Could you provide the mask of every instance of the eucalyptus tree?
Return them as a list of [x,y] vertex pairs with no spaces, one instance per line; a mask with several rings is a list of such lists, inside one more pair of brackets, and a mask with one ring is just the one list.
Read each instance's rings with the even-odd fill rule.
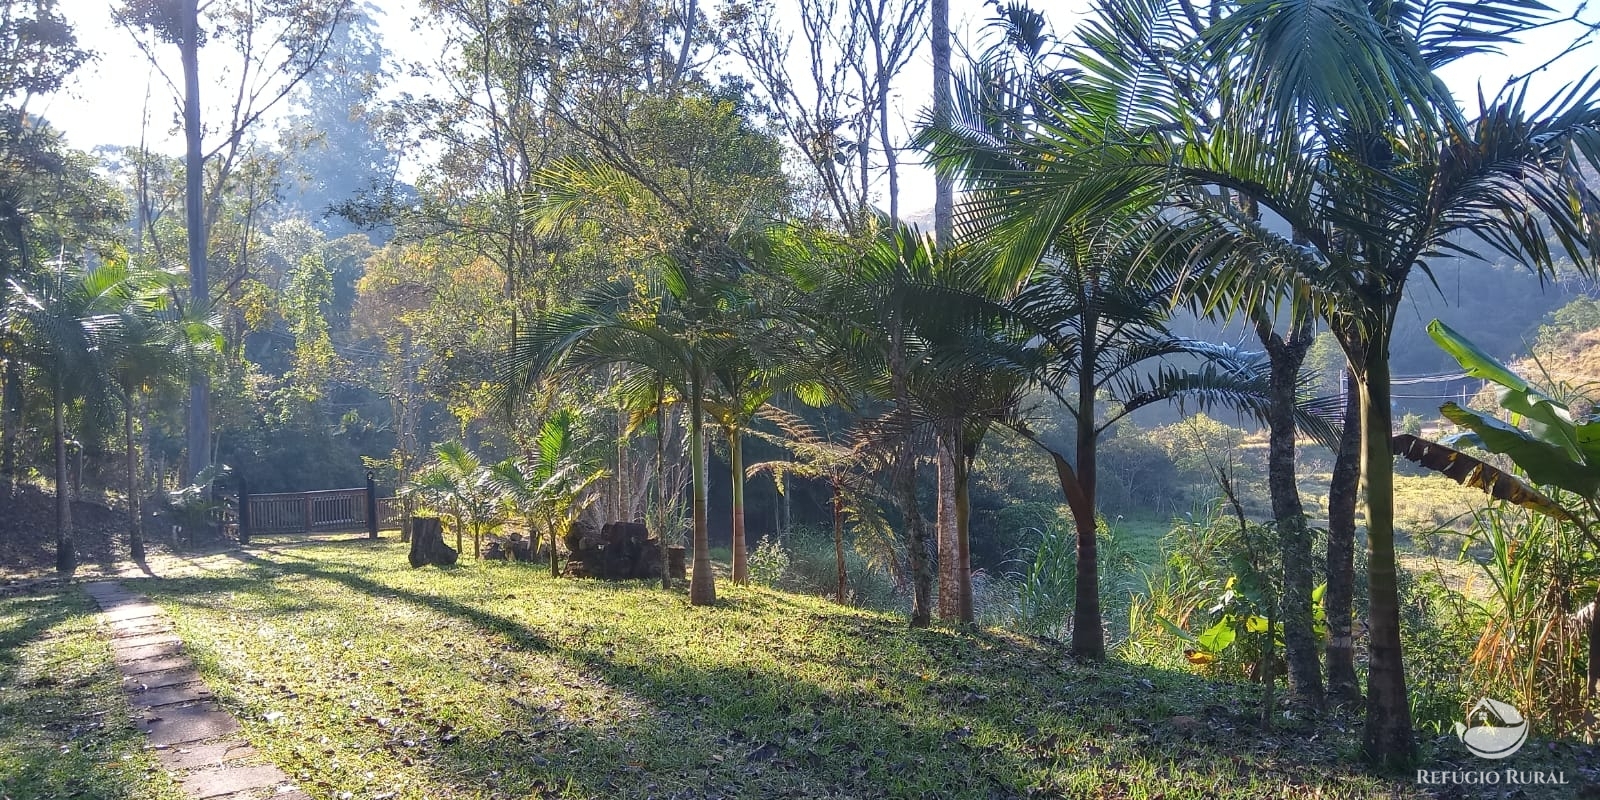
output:
[[[1194,188],[1222,187],[1270,210],[1306,243],[1296,259],[1218,269],[1212,280],[1264,295],[1288,295],[1328,319],[1354,372],[1361,402],[1368,531],[1370,658],[1364,754],[1375,763],[1407,763],[1416,756],[1401,655],[1394,524],[1389,343],[1406,282],[1442,253],[1476,254],[1469,240],[1549,274],[1562,251],[1587,271],[1595,238],[1593,189],[1584,185],[1578,165],[1600,163],[1600,116],[1592,83],[1571,86],[1546,105],[1529,107],[1526,86],[1512,85],[1480,102],[1470,120],[1436,76],[1437,68],[1511,40],[1549,15],[1544,6],[1522,1],[1431,6],[1343,3],[1312,0],[1220,6],[1202,36],[1185,36],[1189,7],[1180,0],[1101,5],[1100,20],[1124,11],[1174,43],[1157,51],[1140,50],[1091,24],[1073,52],[1084,68],[1060,79],[1026,124],[1032,138],[1009,150],[974,141],[974,150],[1008,156],[981,160],[985,176],[1023,175],[1025,185],[1008,197],[993,196],[987,208],[1000,229],[1039,230],[1045,221]],[[1200,81],[1236,95],[1220,106],[1209,105]],[[1220,236],[1211,255],[1226,254],[1232,238]]]
[[[249,132],[315,70],[352,0],[320,0],[290,4],[186,0],[123,0],[114,7],[113,14],[157,70],[161,68],[179,103],[185,140],[185,210],[190,303],[208,311],[212,300],[207,261],[211,225],[220,215],[232,173],[250,154]],[[237,61],[224,68],[207,70],[211,80],[220,80],[233,100],[227,120],[209,127],[220,134],[211,150],[206,150],[206,126],[202,121],[200,50],[207,45],[222,43]],[[210,461],[209,379],[205,372],[192,372],[187,438],[189,474],[198,474]],[[162,44],[175,46],[182,87],[179,91],[158,50]],[[206,182],[208,173],[214,182],[208,193]]]

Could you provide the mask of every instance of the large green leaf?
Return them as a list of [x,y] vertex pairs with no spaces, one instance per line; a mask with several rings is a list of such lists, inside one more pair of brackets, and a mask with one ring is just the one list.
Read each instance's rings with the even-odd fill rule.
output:
[[1503,408],[1530,420],[1530,431],[1533,436],[1561,449],[1571,460],[1584,461],[1586,456],[1579,447],[1571,416],[1565,406],[1530,384],[1522,377],[1436,318],[1426,327],[1430,337],[1465,369],[1469,375],[1490,381],[1502,387],[1497,400]]
[[1509,456],[1536,484],[1554,486],[1592,498],[1600,489],[1600,471],[1570,457],[1564,449],[1498,419],[1450,402],[1441,406],[1441,413],[1449,420],[1472,431],[1487,450]]

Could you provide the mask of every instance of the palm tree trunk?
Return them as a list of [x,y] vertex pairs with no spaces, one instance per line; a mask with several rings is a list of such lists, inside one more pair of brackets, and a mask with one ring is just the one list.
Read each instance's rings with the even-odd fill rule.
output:
[[837,591],[836,598],[838,603],[845,604],[848,596],[847,573],[844,551],[842,492],[836,483],[833,487],[833,497],[832,510],[837,578]]
[[463,543],[463,535],[464,523],[463,518],[459,515],[453,515],[456,523],[455,528],[456,549],[458,553],[464,552]]
[[5,490],[10,491],[15,479],[17,459],[17,442],[22,426],[23,399],[20,370],[17,359],[14,355],[6,359],[4,367],[4,386],[0,393],[0,440],[0,478],[6,482]]
[[1392,423],[1388,330],[1371,331],[1362,383],[1363,458],[1362,471],[1365,476],[1368,515],[1369,609],[1370,648],[1367,707],[1362,753],[1372,764],[1406,767],[1415,761],[1415,747],[1402,658],[1394,534],[1393,457],[1390,442]]
[[958,434],[955,452],[952,457],[954,506],[954,524],[956,535],[956,561],[955,572],[957,583],[957,618],[961,623],[970,624],[975,621],[971,578],[969,529],[970,513],[969,481],[970,465]]
[[552,578],[559,578],[557,549],[558,533],[553,525],[548,532],[549,540],[549,560],[550,574]]
[[1354,664],[1353,619],[1355,519],[1359,490],[1361,447],[1361,404],[1354,377],[1347,371],[1344,377],[1346,394],[1341,436],[1330,482],[1328,500],[1327,587],[1323,596],[1328,629],[1325,659],[1329,694],[1340,703],[1353,705],[1361,701],[1361,691]]
[[912,582],[912,607],[909,623],[911,627],[927,627],[931,622],[931,615],[933,574],[929,560],[929,544],[926,527],[918,503],[916,488],[917,478],[915,444],[907,440],[901,447],[893,478],[896,504],[900,507],[906,532],[907,550]]
[[[901,446],[894,469],[893,488],[896,503],[901,509],[906,536],[908,556],[912,578],[912,605],[909,623],[911,627],[926,627],[931,623],[932,575],[929,563],[929,545],[926,528],[918,506],[916,466],[917,456],[915,442],[908,437]],[[902,297],[897,304],[890,328],[889,369],[893,388],[896,414],[908,415],[911,408],[904,349],[904,301]]]
[[[1095,497],[1096,470],[1095,387],[1093,380],[1097,348],[1083,346],[1078,376],[1079,382],[1076,442],[1076,471],[1071,484],[1060,470],[1066,463],[1057,455],[1057,470],[1073,514],[1077,535],[1074,622],[1070,651],[1074,656],[1091,660],[1103,660],[1105,656],[1104,636],[1100,606]],[[1085,320],[1084,341],[1091,341],[1095,334],[1093,320]]]
[[1299,371],[1312,340],[1310,319],[1298,319],[1287,337],[1280,336],[1265,319],[1256,321],[1257,334],[1267,351],[1270,365],[1268,423],[1269,432],[1268,483],[1282,560],[1284,585],[1279,616],[1284,626],[1285,654],[1289,683],[1290,701],[1315,710],[1323,706],[1321,673],[1312,617],[1313,568],[1311,535],[1295,478],[1295,429],[1294,412]]
[[68,475],[64,413],[64,390],[58,370],[53,393],[53,421],[52,430],[55,454],[55,501],[57,536],[57,571],[62,574],[70,574],[76,567],[70,499],[67,489]]
[[137,450],[133,422],[134,411],[131,393],[125,391],[123,395],[125,413],[124,418],[124,434],[126,450],[127,485],[130,519],[129,526],[130,557],[137,562],[142,562],[145,558],[144,544],[142,530],[142,519]]
[[948,433],[942,427],[936,438],[937,474],[936,538],[938,558],[938,615],[941,620],[957,619],[959,615],[960,582],[957,576],[959,565],[955,503],[953,443],[949,442]]
[[709,555],[709,542],[707,522],[705,449],[703,431],[703,383],[698,373],[691,375],[690,410],[693,527],[692,537],[694,552],[689,601],[694,605],[713,605],[716,600],[714,576]]
[[732,468],[732,533],[733,581],[737,586],[749,583],[748,560],[745,537],[745,480],[742,450],[742,436],[737,428],[729,431],[730,453]]

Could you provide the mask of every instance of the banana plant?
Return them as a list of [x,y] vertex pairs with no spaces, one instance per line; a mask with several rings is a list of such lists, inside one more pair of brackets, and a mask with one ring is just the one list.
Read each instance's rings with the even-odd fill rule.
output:
[[[1427,328],[1430,337],[1465,369],[1467,374],[1498,385],[1497,402],[1509,415],[1509,421],[1449,401],[1441,406],[1443,416],[1465,430],[1439,443],[1396,441],[1402,455],[1492,495],[1574,525],[1594,549],[1600,552],[1600,538],[1593,528],[1600,517],[1600,418],[1586,404],[1568,403],[1535,386],[1441,321],[1433,320]],[[1555,487],[1577,499],[1576,507],[1562,504],[1517,478],[1457,449],[1461,445],[1506,456],[1537,486]],[[1589,640],[1586,690],[1591,702],[1600,692],[1600,612],[1600,596],[1596,597],[1589,615]]]

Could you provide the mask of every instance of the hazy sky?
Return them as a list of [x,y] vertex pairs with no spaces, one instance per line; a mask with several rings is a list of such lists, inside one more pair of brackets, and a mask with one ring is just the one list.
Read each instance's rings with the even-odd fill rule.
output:
[[[64,12],[76,29],[82,45],[98,54],[96,60],[83,68],[66,90],[34,108],[66,134],[72,146],[88,149],[101,145],[134,145],[140,140],[140,120],[148,116],[147,140],[153,148],[179,154],[183,147],[175,125],[177,106],[173,91],[132,42],[128,33],[112,24],[110,10],[115,0],[60,0]],[[1533,33],[1526,42],[1501,57],[1482,57],[1452,66],[1443,77],[1470,108],[1480,83],[1491,93],[1509,76],[1531,69],[1549,58],[1580,32],[1576,26],[1564,25]],[[389,50],[411,60],[429,60],[440,48],[439,37],[411,29],[416,10],[416,0],[372,0],[370,5],[381,10],[380,29]],[[925,46],[897,83],[893,101],[904,126],[913,125],[930,100],[931,60]],[[1535,91],[1548,92],[1600,65],[1600,43],[1592,44],[1562,61],[1535,81]],[[901,205],[909,215],[931,204],[933,176],[912,155],[902,174]],[[977,42],[988,13],[982,0],[951,0],[952,27],[964,41]],[[1088,0],[1047,0],[1033,4],[1047,13],[1057,34],[1066,34],[1089,5]],[[223,86],[202,82],[202,96],[226,101]],[[1569,13],[1581,0],[1546,0],[1549,5]],[[160,54],[175,71],[175,48],[165,44]],[[413,80],[403,86],[414,93],[426,93],[426,84]],[[206,68],[208,52],[201,50],[202,71]],[[414,173],[418,165],[411,164],[405,172]]]

